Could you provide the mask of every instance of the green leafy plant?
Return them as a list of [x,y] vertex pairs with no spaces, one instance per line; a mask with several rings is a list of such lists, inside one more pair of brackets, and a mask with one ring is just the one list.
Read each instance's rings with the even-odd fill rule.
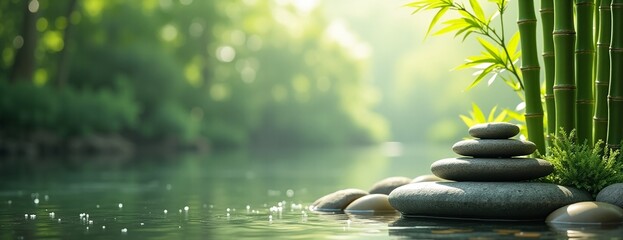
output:
[[614,150],[607,147],[601,147],[604,145],[603,141],[598,141],[593,147],[586,141],[582,144],[576,143],[576,136],[575,129],[568,134],[561,130],[557,136],[553,138],[553,146],[549,147],[548,153],[544,158],[554,165],[555,169],[553,173],[545,177],[545,181],[567,186],[571,186],[580,189],[585,190],[594,195],[606,186],[623,181],[623,157],[621,157],[619,150]]

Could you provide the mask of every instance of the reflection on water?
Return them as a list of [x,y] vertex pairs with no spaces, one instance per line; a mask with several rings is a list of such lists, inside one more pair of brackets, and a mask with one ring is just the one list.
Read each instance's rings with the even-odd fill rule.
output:
[[619,227],[607,229],[589,229],[548,226],[542,223],[507,223],[473,222],[424,219],[403,219],[397,214],[383,215],[319,214],[308,211],[308,205],[320,196],[336,190],[350,187],[368,189],[374,182],[389,176],[416,176],[429,173],[429,166],[434,161],[451,155],[449,149],[426,146],[413,147],[405,146],[401,156],[387,156],[382,148],[318,150],[310,151],[297,150],[276,152],[258,152],[240,151],[207,155],[143,156],[133,159],[97,158],[39,159],[8,159],[0,162],[0,239],[70,239],[74,238],[107,239],[122,237],[160,239],[188,238],[192,239],[269,238],[292,239],[379,239],[463,238],[499,238],[532,237],[547,238],[621,236],[623,230]]

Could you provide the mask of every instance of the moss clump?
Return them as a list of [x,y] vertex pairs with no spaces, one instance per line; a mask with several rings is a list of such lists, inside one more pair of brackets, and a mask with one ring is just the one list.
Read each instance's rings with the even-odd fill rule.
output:
[[623,181],[623,160],[618,150],[614,150],[603,147],[604,143],[600,140],[594,146],[590,146],[585,142],[581,144],[576,143],[575,129],[569,135],[561,131],[559,136],[553,139],[553,146],[549,147],[549,152],[544,158],[554,165],[555,169],[553,173],[545,177],[544,181],[550,182],[566,186],[570,186],[587,191],[595,196],[600,190],[609,185]]

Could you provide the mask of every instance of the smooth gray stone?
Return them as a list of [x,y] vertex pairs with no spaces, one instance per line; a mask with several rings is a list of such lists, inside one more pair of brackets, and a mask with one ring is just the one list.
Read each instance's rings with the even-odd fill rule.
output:
[[371,190],[369,190],[370,195],[371,194],[383,194],[387,195],[394,189],[403,185],[408,184],[412,181],[412,179],[405,177],[390,177],[379,181],[372,186]]
[[355,200],[368,194],[368,192],[358,189],[343,189],[329,194],[322,197],[316,200],[309,208],[314,211],[327,212],[342,212],[349,204]]
[[604,202],[616,205],[623,208],[623,183],[616,183],[606,187],[599,192],[596,197],[596,201]]
[[545,160],[532,158],[469,158],[451,158],[439,160],[435,162],[431,165],[431,172],[440,178],[457,181],[519,181],[535,179],[546,176],[553,172],[554,168],[552,164]]
[[609,203],[588,201],[589,202],[582,202],[576,203],[562,207],[554,211],[546,218],[546,222],[552,224],[571,224],[575,225],[579,224],[588,225],[604,225],[623,224],[623,209],[615,205]]
[[510,138],[518,134],[520,130],[517,125],[505,122],[492,122],[490,123],[484,123],[475,125],[469,128],[469,134],[475,138],[488,139],[505,139]]
[[453,145],[452,150],[459,155],[477,157],[493,158],[495,157],[504,158],[518,156],[523,156],[531,154],[536,150],[536,146],[534,143],[527,141],[511,139],[471,139],[457,142]]
[[450,180],[444,179],[432,174],[428,174],[426,175],[422,175],[415,178],[411,181],[411,183],[428,182],[451,182]]
[[406,217],[422,216],[456,218],[491,219],[516,220],[543,220],[552,212],[559,208],[573,203],[593,200],[589,193],[573,188],[546,183],[496,182],[448,182],[444,183],[434,182],[424,182],[405,185],[394,190],[389,196],[389,203]]

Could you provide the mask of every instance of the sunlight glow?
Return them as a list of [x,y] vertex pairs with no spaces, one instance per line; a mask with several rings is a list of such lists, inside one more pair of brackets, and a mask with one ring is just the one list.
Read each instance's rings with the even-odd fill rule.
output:
[[343,20],[333,20],[329,26],[326,30],[326,35],[330,40],[334,41],[343,47],[349,50],[354,57],[358,59],[364,59],[370,56],[370,47],[366,43],[359,41],[356,37],[348,28],[346,24]]
[[161,30],[161,35],[162,39],[168,42],[172,41],[176,39],[178,35],[178,31],[176,27],[171,24],[166,24]]
[[221,46],[216,49],[216,56],[219,61],[224,62],[229,62],[233,61],[236,55],[236,53],[235,49],[230,46]]

